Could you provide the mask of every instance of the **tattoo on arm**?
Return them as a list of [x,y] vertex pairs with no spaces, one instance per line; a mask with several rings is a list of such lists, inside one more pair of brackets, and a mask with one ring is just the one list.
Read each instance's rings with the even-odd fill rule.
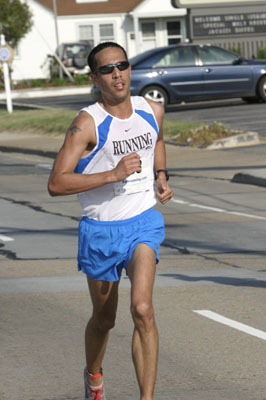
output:
[[70,137],[74,136],[75,134],[76,133],[80,131],[81,131],[81,129],[75,125],[71,126],[68,130],[70,133]]

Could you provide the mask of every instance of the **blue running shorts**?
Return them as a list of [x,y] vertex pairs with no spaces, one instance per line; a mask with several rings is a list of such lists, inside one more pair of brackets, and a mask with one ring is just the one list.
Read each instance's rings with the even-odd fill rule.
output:
[[131,218],[119,221],[100,221],[91,219],[87,217],[83,217],[80,222],[79,227],[78,260],[78,270],[81,270],[90,277],[95,280],[118,281],[123,268],[127,269],[127,265],[132,256],[134,251],[139,243],[144,243],[151,247],[156,254],[156,262],[159,263],[159,254],[158,249],[163,240],[165,235],[164,228],[164,222],[162,214],[158,211],[151,208],[140,214]]

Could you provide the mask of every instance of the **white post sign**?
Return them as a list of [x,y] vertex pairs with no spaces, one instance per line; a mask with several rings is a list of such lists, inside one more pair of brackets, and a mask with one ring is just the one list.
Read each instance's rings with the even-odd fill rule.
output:
[[7,109],[8,112],[11,113],[13,112],[12,100],[11,95],[10,83],[9,72],[8,62],[10,61],[12,57],[12,53],[9,47],[10,46],[7,46],[5,42],[5,38],[3,34],[1,34],[0,51],[0,62],[2,63],[3,69],[4,80],[6,97]]

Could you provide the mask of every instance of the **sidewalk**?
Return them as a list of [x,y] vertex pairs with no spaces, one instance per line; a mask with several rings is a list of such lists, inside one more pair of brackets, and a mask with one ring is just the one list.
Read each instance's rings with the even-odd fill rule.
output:
[[[266,170],[265,153],[257,146],[258,151],[249,151],[247,147],[238,148],[237,152],[231,149],[223,150],[213,150],[182,147],[170,144],[166,144],[167,152],[167,166],[171,175],[192,176],[205,176],[216,179],[224,179],[236,182],[266,187]],[[18,134],[4,133],[0,133],[0,152],[9,152],[30,154],[50,159],[54,159],[64,140],[63,136]]]
[[[47,97],[53,97],[69,95],[86,94],[90,94],[91,90],[91,86],[85,85],[83,86],[76,86],[60,87],[38,88],[28,89],[14,90],[13,89],[11,93],[12,99],[24,99],[28,98]],[[0,91],[0,100],[5,100],[6,96],[5,91]]]

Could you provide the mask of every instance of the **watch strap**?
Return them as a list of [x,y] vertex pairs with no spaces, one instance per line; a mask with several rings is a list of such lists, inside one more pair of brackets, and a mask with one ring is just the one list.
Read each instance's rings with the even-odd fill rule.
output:
[[169,174],[167,169],[159,169],[158,171],[157,169],[155,176],[155,181],[158,177],[158,175],[160,172],[164,172],[164,173],[166,177],[167,182],[169,179]]

